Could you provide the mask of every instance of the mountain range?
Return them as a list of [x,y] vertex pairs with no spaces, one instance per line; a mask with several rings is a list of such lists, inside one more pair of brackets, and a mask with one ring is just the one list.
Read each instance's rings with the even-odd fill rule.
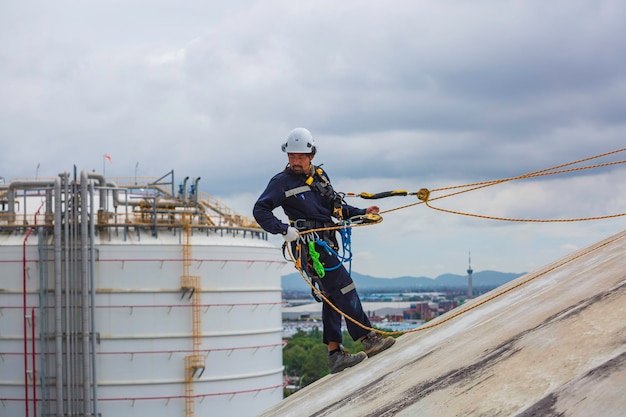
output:
[[[352,272],[352,277],[357,287],[360,292],[387,292],[391,291],[396,292],[407,292],[463,288],[467,288],[467,275],[443,274],[435,278],[423,277],[414,277],[406,276],[395,278],[379,278]],[[504,284],[524,274],[525,273],[508,273],[493,271],[480,271],[472,274],[472,284],[474,288],[494,288]],[[282,291],[289,292],[310,291],[310,288],[299,273],[293,273],[281,277]]]

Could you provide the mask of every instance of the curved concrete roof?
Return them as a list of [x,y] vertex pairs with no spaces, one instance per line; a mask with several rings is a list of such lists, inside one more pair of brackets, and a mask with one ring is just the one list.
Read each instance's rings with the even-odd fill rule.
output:
[[605,240],[521,277],[430,322],[428,329],[400,336],[394,347],[343,372],[326,376],[266,411],[262,416],[321,416],[362,417],[408,416],[581,416],[626,416],[626,230]]

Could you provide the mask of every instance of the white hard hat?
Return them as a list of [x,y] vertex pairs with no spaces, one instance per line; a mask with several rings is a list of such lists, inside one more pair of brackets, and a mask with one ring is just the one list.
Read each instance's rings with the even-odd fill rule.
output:
[[295,128],[288,135],[286,143],[282,144],[281,148],[283,152],[290,153],[307,153],[305,154],[313,153],[313,155],[316,151],[314,140],[312,135],[310,131],[304,128]]

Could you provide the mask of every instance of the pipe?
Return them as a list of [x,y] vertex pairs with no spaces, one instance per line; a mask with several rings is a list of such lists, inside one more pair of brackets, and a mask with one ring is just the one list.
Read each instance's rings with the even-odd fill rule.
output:
[[[73,413],[73,395],[72,360],[72,346],[71,341],[73,328],[70,315],[71,305],[71,292],[70,279],[72,272],[70,269],[70,257],[73,252],[69,250],[73,245],[73,240],[70,240],[70,225],[75,224],[75,219],[69,217],[74,216],[75,211],[72,206],[74,198],[70,199],[70,175],[68,172],[64,186],[65,201],[66,201],[64,216],[63,232],[65,245],[63,245],[64,258],[64,269],[63,284],[65,289],[64,294],[64,323],[62,328],[64,336],[65,353],[64,370],[65,374],[66,396],[57,398],[57,402],[60,400],[65,402],[65,410],[69,416]],[[64,379],[61,376],[60,383],[64,383]]]
[[185,177],[183,184],[182,194],[181,198],[183,202],[186,202],[187,198],[187,182],[189,179],[188,175],[187,177]]
[[115,182],[107,182],[105,177],[101,174],[95,173],[87,173],[87,177],[90,179],[95,179],[100,189],[100,209],[104,211],[106,210],[107,196],[106,197],[107,187],[112,190],[113,200],[114,206],[116,207],[120,205],[133,206],[137,206],[141,204],[141,201],[130,201],[127,197],[123,200],[120,199],[119,192],[120,190],[118,186]]
[[197,177],[194,182],[194,193],[193,200],[196,205],[197,205],[198,201],[198,195],[199,193],[198,184],[201,177]]
[[15,190],[18,189],[23,189],[23,190],[49,187],[54,185],[54,181],[46,180],[48,181],[16,181],[12,182],[7,186],[1,186],[0,189],[4,188],[8,189],[8,216],[10,224],[15,222]]
[[52,194],[52,189],[48,188],[47,190],[46,188],[46,209],[45,224],[49,224],[51,218],[53,213]]
[[92,183],[89,184],[90,204],[90,228],[89,232],[90,252],[90,287],[90,299],[91,303],[90,307],[91,327],[91,354],[92,378],[93,382],[92,386],[93,408],[93,415],[98,416],[97,374],[96,359],[95,320],[95,310],[96,302],[95,297],[96,293],[95,278],[95,237],[94,204],[94,188]]
[[[104,175],[96,173],[88,173],[85,178],[85,180],[88,178],[97,180],[98,184],[102,187],[106,185],[106,180]],[[100,194],[100,209],[104,211],[106,210],[106,191],[101,187]],[[81,184],[83,181],[83,176],[85,173],[85,171],[81,171]]]
[[61,211],[62,206],[61,189],[61,179],[67,178],[68,173],[63,174],[59,174],[59,178],[55,179],[54,188],[55,192],[54,229],[54,278],[55,282],[54,286],[55,306],[54,318],[55,320],[55,340],[56,390],[56,416],[63,416],[63,382],[62,329],[62,280],[61,225],[62,220]]
[[26,250],[26,245],[29,237],[33,230],[33,229],[29,227],[23,242],[23,329],[24,361],[24,378],[25,400],[25,416],[29,417],[29,398],[28,365],[28,338],[27,323],[28,319],[27,312],[27,273]]
[[[20,189],[27,190],[48,187],[54,187],[56,181],[43,180],[38,181],[14,181],[7,185],[0,185],[0,190],[7,189],[8,199],[8,211],[10,224],[15,221],[15,203],[16,195],[15,190]],[[113,195],[113,201],[115,206],[121,205],[136,206],[140,205],[142,201],[130,201],[126,198],[125,200],[121,200],[119,194],[119,189],[116,183],[112,182],[107,182],[105,177],[101,174],[93,173],[87,173],[87,178],[96,180],[100,189],[100,209],[104,211],[107,209],[106,187],[111,187]],[[184,181],[182,198],[183,202],[187,199],[187,189],[186,185],[190,177],[186,177]],[[162,204],[170,204],[178,201],[173,198],[172,199],[164,200]],[[195,179],[196,185],[195,187],[196,191],[195,201],[197,202],[197,184],[201,177]],[[49,206],[45,212],[51,213],[51,209]],[[70,175],[65,173],[62,175]]]
[[35,345],[36,347],[35,340],[35,311],[34,306],[31,310],[31,324],[32,322],[31,331],[32,357],[32,361],[33,389],[33,416],[37,417],[37,404],[36,381],[36,358]]
[[[142,204],[140,200],[132,201],[128,200],[128,196],[123,200],[120,199],[120,190],[121,190],[115,182],[106,181],[106,178],[101,174],[95,173],[87,173],[87,177],[90,179],[95,179],[100,189],[100,210],[106,210],[106,203],[107,199],[106,194],[107,188],[111,188],[115,208],[120,205],[131,206],[138,206]],[[155,197],[155,206],[159,206],[180,205],[180,199],[173,198],[166,199],[162,199]],[[185,202],[187,198],[187,183],[190,177],[186,177],[183,184],[183,188],[182,201]],[[195,180],[195,192],[194,201],[198,202],[198,183],[201,177],[197,177]],[[148,186],[146,188],[157,188]]]
[[83,379],[82,383],[83,393],[83,411],[84,415],[91,415],[90,366],[88,353],[90,348],[89,343],[90,336],[89,321],[89,283],[88,278],[89,274],[88,265],[88,228],[89,224],[88,201],[87,197],[88,193],[88,185],[89,181],[86,171],[82,171],[80,179],[80,205],[80,246],[81,252],[80,256],[81,262],[80,276],[81,282],[81,315],[82,320],[81,324],[82,342],[82,375]]
[[124,201],[120,200],[119,195],[119,188],[117,184],[113,182],[107,182],[105,177],[101,174],[95,173],[87,173],[87,178],[96,180],[98,185],[100,189],[100,209],[105,211],[107,207],[107,191],[107,187],[111,188],[113,194],[113,198],[114,206],[116,207],[119,205],[139,205],[141,202],[130,201],[126,198]]
[[79,195],[78,182],[76,171],[76,167],[74,166],[73,178],[68,185],[70,196],[70,212],[66,217],[71,218],[70,223],[67,227],[69,238],[64,246],[69,246],[68,269],[66,276],[66,280],[67,284],[66,291],[69,295],[68,301],[65,307],[67,320],[65,332],[68,336],[68,346],[66,356],[66,365],[68,369],[68,406],[67,411],[68,415],[76,415],[80,414],[80,396],[78,387],[81,382],[80,377],[78,373],[80,369],[77,358],[78,352],[78,337],[80,313],[79,307],[80,297],[78,290],[77,278],[80,272],[80,264],[78,263],[77,246],[79,218],[79,205],[77,200]]
[[[47,248],[44,248],[44,228],[40,226],[38,229],[38,255],[40,268],[39,269],[39,315],[44,318],[48,310],[48,300],[46,294],[48,290],[48,261]],[[41,396],[44,400],[42,403],[42,416],[47,415],[47,405],[45,401],[47,397],[46,380],[46,363],[48,355],[47,348],[45,341],[48,333],[47,329],[46,320],[42,320],[39,330],[40,350],[39,358],[41,373]],[[49,200],[48,205],[52,204]],[[53,198],[51,193],[50,198]]]
[[75,284],[74,282],[76,274],[75,267],[75,246],[76,242],[75,229],[78,222],[76,215],[78,209],[76,206],[76,197],[78,193],[76,189],[76,174],[74,171],[73,178],[68,179],[68,204],[65,215],[68,220],[65,225],[65,232],[67,237],[64,243],[64,247],[67,254],[66,259],[67,268],[64,277],[65,285],[66,303],[64,307],[65,320],[64,331],[66,338],[66,345],[65,362],[67,377],[67,405],[66,410],[68,415],[74,415],[75,411],[76,395],[75,380],[75,316],[74,312],[78,306],[75,297]]

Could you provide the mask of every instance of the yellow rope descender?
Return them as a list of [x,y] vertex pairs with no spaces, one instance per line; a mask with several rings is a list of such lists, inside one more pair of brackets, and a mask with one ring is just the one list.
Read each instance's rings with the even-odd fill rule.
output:
[[373,200],[374,199],[380,199],[395,196],[409,196],[414,195],[420,200],[426,202],[430,196],[430,192],[427,188],[423,188],[416,192],[409,192],[406,190],[395,190],[387,191],[376,193],[371,193],[363,192],[359,193],[349,192],[344,195],[347,197],[360,197],[360,198]]
[[364,192],[358,193],[346,193],[346,196],[351,197],[359,197],[365,199],[378,199],[385,198],[393,196],[405,196],[410,195],[408,191],[404,190],[393,190],[391,191],[387,191],[373,194]]
[[368,214],[354,216],[349,219],[348,225],[353,225],[351,224],[357,225],[372,224],[379,223],[384,219],[377,213],[366,213]]

